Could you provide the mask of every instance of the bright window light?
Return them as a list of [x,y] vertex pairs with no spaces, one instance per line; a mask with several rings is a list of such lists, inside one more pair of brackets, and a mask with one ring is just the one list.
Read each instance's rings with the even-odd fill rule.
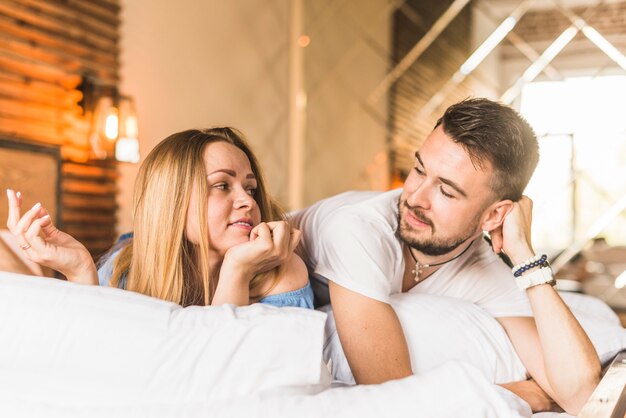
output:
[[[626,194],[626,120],[623,116],[622,98],[626,96],[626,76],[606,76],[597,78],[585,77],[571,78],[557,82],[536,82],[526,85],[522,92],[521,113],[535,129],[540,141],[540,163],[525,192],[535,201],[533,220],[533,240],[536,247],[547,250],[559,250],[581,239],[598,218]],[[622,214],[603,231],[603,235],[614,245],[626,245],[626,214]]]

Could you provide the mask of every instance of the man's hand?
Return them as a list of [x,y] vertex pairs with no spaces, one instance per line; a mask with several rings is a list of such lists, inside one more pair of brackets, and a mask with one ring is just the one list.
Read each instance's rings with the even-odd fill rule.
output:
[[529,258],[533,255],[531,241],[531,233],[532,213],[533,201],[525,195],[518,202],[514,202],[510,210],[507,214],[502,225],[494,230],[489,232],[494,252],[498,254],[503,250],[515,265]]
[[533,379],[530,379],[525,381],[515,382],[503,384],[500,385],[518,396],[528,403],[531,408],[533,413],[542,412],[564,412],[541,388]]

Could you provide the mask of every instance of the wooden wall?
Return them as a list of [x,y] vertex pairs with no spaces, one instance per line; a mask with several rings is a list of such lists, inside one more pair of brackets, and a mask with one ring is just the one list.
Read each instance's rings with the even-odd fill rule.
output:
[[115,239],[116,207],[115,198],[118,173],[116,163],[110,160],[91,160],[88,136],[90,114],[84,115],[79,103],[82,96],[78,88],[82,75],[87,74],[102,83],[117,85],[119,78],[119,47],[120,5],[118,0],[0,0],[0,136],[15,140],[59,146],[62,158],[61,211],[59,222],[62,228],[85,244],[95,257],[107,250]]
[[[416,120],[415,116],[419,111],[464,61],[469,50],[470,21],[469,8],[466,6],[433,43],[396,83],[390,93],[390,102],[392,133],[392,160],[393,168],[404,175],[414,162],[413,154],[432,129],[436,116],[431,118]],[[420,21],[412,20],[404,13],[395,12],[393,24],[393,60],[399,62],[424,35],[433,24],[447,9],[452,2],[451,0],[439,1],[434,0],[424,1],[413,0],[406,2],[415,12],[420,17]]]
[[[485,80],[475,75],[468,77],[454,89],[446,99],[430,114],[420,118],[416,117],[421,108],[443,87],[469,56],[472,51],[471,39],[472,19],[471,2],[456,17],[430,46],[394,85],[390,91],[389,100],[391,148],[391,163],[392,169],[398,178],[403,178],[414,163],[414,153],[432,130],[436,121],[448,106],[470,96],[485,95],[484,90],[493,90],[493,80]],[[392,66],[402,59],[424,35],[433,24],[452,4],[452,0],[410,0],[405,3],[405,7],[396,11],[393,18],[392,41],[393,49]],[[406,13],[407,6],[413,13]]]

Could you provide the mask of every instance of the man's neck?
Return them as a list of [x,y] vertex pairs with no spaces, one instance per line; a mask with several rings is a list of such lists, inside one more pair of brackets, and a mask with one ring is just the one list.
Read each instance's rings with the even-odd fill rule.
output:
[[[472,244],[483,232],[479,232],[465,240],[453,250],[448,253],[438,256],[428,256],[414,249],[412,249],[405,243],[403,243],[404,250],[403,253],[405,264],[405,272],[402,287],[402,292],[406,292],[424,281],[441,268],[448,264],[447,261],[452,262],[463,253],[468,250]],[[420,273],[417,276],[415,272],[417,267],[414,257],[418,260],[421,265]],[[413,256],[410,254],[413,250]]]

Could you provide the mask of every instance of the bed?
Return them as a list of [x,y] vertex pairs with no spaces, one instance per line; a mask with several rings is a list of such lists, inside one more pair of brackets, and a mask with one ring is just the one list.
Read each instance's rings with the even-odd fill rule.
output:
[[[334,334],[332,312],[275,307],[257,304],[247,307],[183,307],[123,290],[85,285],[0,271],[0,416],[20,417],[137,416],[172,417],[322,417],[532,417],[528,405],[514,395],[492,383],[525,376],[524,370],[496,321],[471,304],[424,295],[397,295],[392,303],[403,324],[411,350],[412,363],[417,375],[379,385],[359,386],[346,385],[348,373]],[[563,295],[585,328],[602,358],[607,360],[626,346],[626,332],[610,309],[597,299],[575,294]],[[535,418],[567,417],[563,414],[535,414]]]

